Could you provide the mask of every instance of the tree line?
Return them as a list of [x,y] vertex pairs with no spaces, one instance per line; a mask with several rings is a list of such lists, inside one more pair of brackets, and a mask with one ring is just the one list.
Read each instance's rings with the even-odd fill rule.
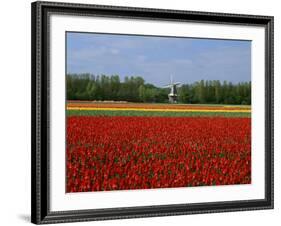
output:
[[[105,75],[79,74],[69,74],[66,76],[67,94],[67,100],[105,100],[118,101],[141,102],[164,103],[168,102],[168,94],[171,90],[168,88],[161,88],[145,82],[143,78],[139,76],[126,76],[122,82],[117,74],[109,76]],[[210,81],[201,80],[190,84],[182,84],[178,89],[178,102],[181,103],[204,104],[251,104],[251,82],[242,82],[235,84],[226,81],[222,82],[218,80]]]

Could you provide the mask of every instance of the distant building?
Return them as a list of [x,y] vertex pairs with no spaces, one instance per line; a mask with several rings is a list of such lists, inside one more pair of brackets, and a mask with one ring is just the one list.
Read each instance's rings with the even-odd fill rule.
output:
[[178,94],[177,93],[177,86],[178,86],[182,83],[178,82],[173,82],[173,77],[171,76],[170,80],[170,84],[169,84],[163,87],[169,88],[171,89],[169,95],[168,93],[168,98],[170,103],[177,103]]

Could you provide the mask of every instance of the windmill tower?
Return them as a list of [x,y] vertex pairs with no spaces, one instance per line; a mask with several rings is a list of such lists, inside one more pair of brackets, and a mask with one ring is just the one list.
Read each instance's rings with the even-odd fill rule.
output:
[[178,82],[173,82],[173,78],[171,74],[170,80],[170,84],[169,84],[163,87],[168,88],[170,88],[171,89],[169,95],[168,93],[169,102],[172,103],[177,103],[177,96],[178,98],[177,90],[177,86],[178,86],[182,83]]

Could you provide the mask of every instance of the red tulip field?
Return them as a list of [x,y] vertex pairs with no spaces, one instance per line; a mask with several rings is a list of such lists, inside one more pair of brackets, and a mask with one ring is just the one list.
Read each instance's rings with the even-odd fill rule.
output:
[[103,104],[73,103],[67,105],[67,157],[66,166],[67,192],[107,191],[114,190],[143,189],[200,186],[244,184],[251,184],[251,107],[211,106],[166,105],[149,107],[144,104],[138,106],[122,104],[114,106]]

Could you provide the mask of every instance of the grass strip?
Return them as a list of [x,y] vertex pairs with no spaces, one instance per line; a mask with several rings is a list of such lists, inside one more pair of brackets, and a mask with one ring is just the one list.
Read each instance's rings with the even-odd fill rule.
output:
[[121,111],[101,110],[67,110],[66,112],[67,116],[146,116],[173,117],[251,117],[251,113],[247,112],[181,112],[159,111],[129,111],[131,110],[125,111]]

